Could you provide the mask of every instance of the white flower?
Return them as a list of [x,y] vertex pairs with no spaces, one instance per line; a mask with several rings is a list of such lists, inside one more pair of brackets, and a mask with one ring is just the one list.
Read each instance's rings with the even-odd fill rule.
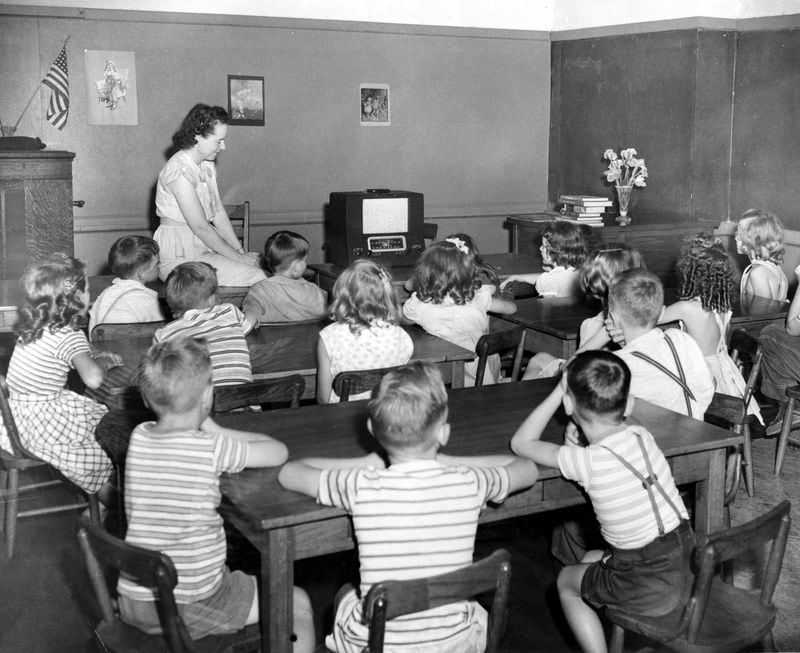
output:
[[632,147],[621,150],[619,158],[614,150],[610,149],[605,150],[603,158],[609,161],[608,167],[604,172],[607,181],[618,186],[624,186],[633,185],[639,187],[647,186],[645,180],[648,176],[648,171],[643,158],[636,158],[637,154],[637,150]]

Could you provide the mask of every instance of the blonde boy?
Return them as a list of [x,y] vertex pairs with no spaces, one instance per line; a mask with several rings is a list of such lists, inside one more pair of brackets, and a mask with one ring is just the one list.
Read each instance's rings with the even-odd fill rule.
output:
[[[578,482],[588,494],[604,539],[611,546],[609,551],[592,550],[587,552],[580,563],[563,567],[557,582],[563,611],[583,651],[604,652],[606,648],[603,626],[595,609],[613,604],[635,614],[661,616],[683,608],[692,586],[690,559],[695,542],[686,511],[674,482],[668,463],[649,432],[642,426],[627,424],[625,420],[633,407],[634,399],[629,393],[631,374],[624,362],[612,352],[588,351],[576,355],[567,365],[561,380],[551,394],[531,414],[512,437],[511,449],[539,464],[559,469],[565,478]],[[572,419],[566,430],[564,447],[540,440],[548,422],[561,404]],[[588,444],[582,447],[579,432]]]
[[[259,620],[257,580],[239,571],[229,571],[226,566],[226,540],[221,517],[217,511],[220,499],[219,476],[223,473],[236,473],[247,467],[265,467],[283,464],[289,455],[285,445],[263,434],[244,432],[219,426],[209,416],[213,400],[211,363],[206,344],[194,338],[179,338],[152,346],[143,362],[142,394],[158,421],[142,423],[134,429],[127,454],[125,492],[128,529],[125,541],[169,555],[179,575],[174,597],[193,640],[212,634],[234,632]],[[121,619],[147,632],[161,632],[153,590],[139,586],[121,577],[118,585]],[[303,590],[295,589],[295,651],[313,651],[315,640],[310,604]]]
[[[305,459],[286,463],[277,478],[284,487],[315,497],[319,504],[341,507],[351,513],[359,550],[361,583],[360,597],[353,588],[343,596],[337,606],[333,633],[325,641],[329,649],[360,653],[367,644],[367,628],[362,622],[362,600],[373,583],[388,579],[404,580],[444,573],[471,564],[479,513],[487,501],[500,502],[511,492],[533,485],[538,475],[534,464],[510,455],[479,457],[451,457],[438,452],[449,440],[447,396],[440,373],[433,365],[417,362],[387,374],[373,393],[369,406],[368,427],[390,460],[388,469],[376,453],[354,459]],[[486,612],[475,602],[461,602],[388,622],[385,641],[387,648],[419,652],[462,653],[485,650]]]

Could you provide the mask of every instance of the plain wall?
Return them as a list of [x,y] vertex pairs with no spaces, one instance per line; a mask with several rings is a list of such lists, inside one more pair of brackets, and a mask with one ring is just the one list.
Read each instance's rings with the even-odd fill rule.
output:
[[[74,198],[87,204],[75,209],[76,255],[86,260],[90,274],[101,270],[110,244],[124,233],[147,233],[154,223],[153,187],[175,130],[188,109],[197,102],[227,105],[227,74],[264,76],[266,96],[265,127],[230,126],[226,150],[218,159],[219,186],[226,204],[250,200],[254,226],[250,248],[259,249],[270,232],[287,228],[303,233],[311,240],[311,262],[324,260],[324,207],[330,192],[382,187],[424,193],[426,218],[440,225],[440,234],[469,228],[484,252],[508,251],[508,234],[501,228],[505,214],[544,209],[546,202],[550,77],[550,50],[548,33],[330,22],[92,10],[48,10],[41,16],[0,7],[0,120],[13,124],[37,82],[46,72],[67,35],[71,103],[67,127],[60,132],[43,119],[50,91],[40,89],[19,127],[18,135],[40,136],[50,149],[76,152],[73,173]],[[138,126],[88,126],[84,50],[134,51],[138,92]],[[391,126],[362,128],[359,119],[359,86],[362,82],[390,85]]]

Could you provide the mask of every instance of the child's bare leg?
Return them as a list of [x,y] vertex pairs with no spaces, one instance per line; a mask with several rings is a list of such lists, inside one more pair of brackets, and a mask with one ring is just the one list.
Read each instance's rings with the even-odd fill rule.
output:
[[534,355],[529,361],[522,379],[526,380],[538,378],[538,376],[546,366],[557,358],[548,353],[544,352],[541,352]]
[[606,653],[607,649],[603,627],[597,612],[583,600],[581,593],[581,585],[582,579],[589,566],[587,558],[595,552],[589,552],[582,563],[564,567],[558,576],[557,583],[561,604],[568,622],[582,650],[586,653]]
[[[293,611],[294,617],[292,635],[293,633],[293,653],[313,653],[316,647],[316,637],[313,618],[313,612],[310,600],[306,592],[300,588],[293,587]],[[259,596],[257,586],[252,604],[246,621],[247,625],[259,623]],[[252,577],[254,585],[257,584],[256,578]]]
[[118,494],[118,490],[110,479],[97,491],[97,497],[99,502],[108,508],[116,506]]

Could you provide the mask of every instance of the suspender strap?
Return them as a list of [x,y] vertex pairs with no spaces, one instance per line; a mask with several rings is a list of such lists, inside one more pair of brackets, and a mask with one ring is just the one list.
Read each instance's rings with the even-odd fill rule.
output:
[[664,337],[669,347],[674,359],[678,373],[676,374],[667,368],[662,364],[644,353],[635,351],[631,354],[651,364],[661,371],[679,385],[683,391],[687,409],[688,416],[693,416],[690,400],[695,400],[695,396],[687,384],[685,374],[674,344],[668,336],[664,333]]
[[648,476],[643,476],[636,468],[614,451],[608,447],[601,445],[614,456],[630,471],[641,481],[644,488],[647,492],[657,522],[659,535],[663,535],[665,531],[663,524],[653,491],[653,486],[655,486],[668,504],[678,516],[679,520],[683,519],[682,515],[663,487],[658,481],[657,475],[654,474],[651,462],[648,456],[642,439],[640,433],[635,433],[647,470]]

